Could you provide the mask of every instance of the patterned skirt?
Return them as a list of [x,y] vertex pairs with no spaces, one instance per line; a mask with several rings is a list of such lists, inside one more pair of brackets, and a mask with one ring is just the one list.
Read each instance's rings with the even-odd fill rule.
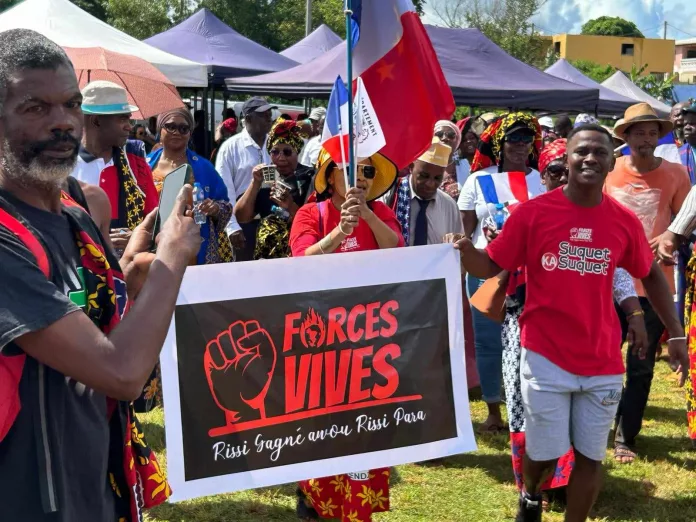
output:
[[303,481],[299,483],[300,490],[305,494],[306,503],[315,509],[321,518],[338,519],[342,522],[370,522],[372,513],[389,511],[389,482],[390,472],[387,467],[366,472],[346,474]]
[[696,252],[689,261],[686,271],[686,293],[684,301],[684,316],[685,332],[688,340],[689,360],[690,360],[689,377],[686,382],[686,409],[688,432],[690,438],[696,442],[696,297]]
[[[520,491],[524,489],[523,472],[523,457],[526,452],[524,408],[522,400],[520,372],[521,346],[519,319],[524,307],[515,304],[511,306],[509,300],[502,329],[503,357],[503,375],[511,442],[513,472],[517,486]],[[542,489],[551,489],[567,486],[574,463],[574,456],[572,448],[566,454],[559,459],[554,472],[542,486]]]

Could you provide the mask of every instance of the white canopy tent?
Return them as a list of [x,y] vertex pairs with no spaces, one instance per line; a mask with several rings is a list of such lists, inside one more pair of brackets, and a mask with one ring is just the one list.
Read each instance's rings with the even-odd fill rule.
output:
[[112,27],[79,8],[68,0],[25,0],[14,7],[0,14],[0,31],[21,28],[31,29],[37,31],[61,46],[81,48],[92,47],[100,47],[116,52],[140,57],[155,66],[177,87],[207,87],[208,83],[206,66],[172,55],[142,42]]
[[645,102],[651,106],[662,116],[670,115],[671,107],[646,93],[637,86],[621,71],[617,71],[616,73],[602,83],[601,85],[614,91],[623,96],[636,100],[636,103]]

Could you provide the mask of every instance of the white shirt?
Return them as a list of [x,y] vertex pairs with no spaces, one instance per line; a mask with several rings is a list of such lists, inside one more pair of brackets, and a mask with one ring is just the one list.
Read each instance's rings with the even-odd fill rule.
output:
[[76,164],[71,176],[84,183],[92,185],[100,186],[100,180],[101,172],[107,167],[113,165],[113,158],[107,163],[100,157],[93,160],[87,163],[78,155]]
[[318,157],[322,147],[321,142],[321,134],[312,138],[307,142],[300,155],[299,162],[301,164],[309,167],[314,168],[318,159]]
[[234,204],[252,182],[252,169],[259,164],[271,164],[270,156],[266,149],[267,137],[262,148],[253,140],[245,128],[242,132],[225,141],[218,152],[215,167],[227,186],[229,199]]
[[[478,175],[494,174],[498,172],[498,166],[492,166],[473,174],[468,177],[460,193],[458,201],[458,206],[461,211],[466,211],[475,210],[478,220],[476,229],[472,240],[476,248],[482,249],[486,247],[488,243],[483,232],[483,220],[487,217],[492,216],[495,212],[495,205],[491,204],[486,204],[483,194],[477,181]],[[528,195],[530,199],[545,192],[545,188],[541,181],[540,173],[536,170],[532,170],[526,177]]]
[[676,144],[666,144],[660,145],[655,149],[654,155],[672,163],[681,164],[681,159],[680,155],[679,150]]
[[[427,244],[440,244],[447,233],[464,233],[463,222],[455,201],[446,193],[438,189],[434,198],[428,205],[426,209],[427,229]],[[409,183],[411,194],[411,201],[409,237],[409,246],[413,246],[415,235],[417,218],[421,208],[418,197],[413,188],[412,180],[409,176]]]

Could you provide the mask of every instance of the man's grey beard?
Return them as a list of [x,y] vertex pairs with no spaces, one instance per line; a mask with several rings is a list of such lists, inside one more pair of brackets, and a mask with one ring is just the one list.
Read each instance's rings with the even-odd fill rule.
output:
[[6,139],[3,147],[4,151],[0,163],[5,178],[26,189],[51,190],[61,186],[73,171],[77,160],[77,156],[60,161],[46,162],[41,161],[40,156],[35,156],[26,164],[12,151],[9,143]]

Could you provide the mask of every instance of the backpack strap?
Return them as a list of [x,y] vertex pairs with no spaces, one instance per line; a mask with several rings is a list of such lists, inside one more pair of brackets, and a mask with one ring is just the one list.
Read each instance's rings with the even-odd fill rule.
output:
[[2,208],[0,208],[0,224],[6,228],[16,236],[28,249],[32,253],[36,259],[38,266],[47,278],[50,278],[50,265],[48,257],[44,248],[41,243],[35,235],[18,219]]
[[[23,354],[10,356],[0,354],[0,442],[4,439],[12,426],[21,408],[21,403],[19,393],[19,386],[27,355]],[[44,248],[38,239],[19,219],[0,207],[0,226],[4,227],[17,237],[35,257],[39,267],[46,277],[50,279],[50,265],[48,257]]]

